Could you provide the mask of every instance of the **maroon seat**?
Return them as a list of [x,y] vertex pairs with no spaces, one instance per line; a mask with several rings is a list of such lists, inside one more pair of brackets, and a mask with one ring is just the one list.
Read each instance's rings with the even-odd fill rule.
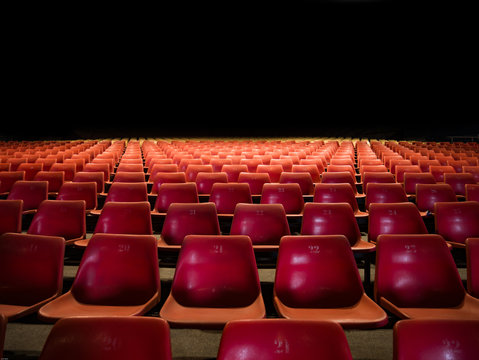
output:
[[152,216],[165,216],[169,207],[173,203],[198,203],[199,201],[197,187],[195,183],[190,182],[188,183],[165,183],[161,184],[158,190],[157,196],[154,207],[153,211],[151,212]]
[[76,173],[73,179],[73,182],[94,182],[97,184],[96,191],[97,189],[97,194],[101,194],[104,193],[105,187],[105,183],[104,176],[103,172],[97,171],[99,172],[87,171],[82,171]]
[[280,204],[252,204],[238,203],[233,216],[230,232],[231,235],[245,235],[250,237],[255,250],[273,250],[278,248],[281,237],[286,235],[290,235],[290,230],[289,225],[284,207]]
[[386,325],[388,321],[386,313],[365,294],[360,275],[348,239],[343,235],[331,235],[303,236],[286,236],[282,238],[279,249],[274,288],[274,303],[279,315],[290,319],[305,320],[329,320],[337,322],[345,328],[376,328]]
[[98,204],[97,191],[97,182],[67,182],[62,185],[59,190],[56,199],[59,200],[85,200],[85,208],[87,213],[93,211],[91,210],[96,210]]
[[85,251],[79,266],[77,274],[70,290],[42,307],[39,311],[39,316],[43,321],[54,322],[62,318],[74,316],[126,316],[143,315],[160,301],[160,278],[158,264],[157,242],[153,235],[93,234],[89,244]]
[[436,180],[432,174],[428,172],[423,172],[421,173],[405,173],[404,178],[404,188],[408,196],[412,196],[416,194],[416,184],[435,184]]
[[368,232],[368,240],[375,243],[379,235],[384,234],[427,234],[428,232],[426,226],[418,209],[415,204],[408,202],[404,202],[400,203],[374,203],[370,205],[369,213]]
[[466,187],[466,194],[465,199],[468,201],[479,201],[479,184],[466,184],[465,189]]
[[429,172],[433,175],[437,183],[438,182],[444,182],[444,174],[447,173],[455,173],[455,169],[451,166],[445,165],[431,165],[429,168]]
[[468,173],[444,173],[444,182],[450,185],[454,191],[457,196],[464,198],[466,194],[466,184],[477,184],[472,174]]
[[212,187],[210,196],[209,197],[209,201],[215,204],[217,212],[219,217],[232,217],[234,213],[237,203],[252,203],[252,198],[249,185],[246,183],[215,183]]
[[370,204],[375,203],[393,203],[408,202],[408,198],[406,193],[402,185],[398,183],[369,183],[366,190],[365,207],[369,211]]
[[165,183],[186,183],[186,177],[184,172],[157,172],[154,177],[149,177],[149,182],[152,183],[151,194],[156,195],[160,186]]
[[419,166],[417,165],[397,165],[396,167],[395,174],[396,182],[400,183],[404,183],[404,178],[406,174],[411,173],[420,173],[422,172]]
[[54,236],[59,236],[65,239],[66,245],[85,238],[86,234],[86,206],[84,200],[44,200],[40,205],[31,222],[27,231],[28,234]]
[[462,202],[436,202],[434,211],[435,217],[435,233],[439,234],[454,247],[459,247],[464,248],[466,239],[470,237],[479,237],[479,202],[473,201],[466,201]]
[[395,178],[393,174],[389,172],[369,172],[367,171],[363,173],[362,178],[363,192],[366,193],[368,183],[394,183],[396,182]]
[[433,214],[434,212],[434,204],[437,202],[456,202],[457,198],[452,188],[449,184],[441,183],[436,183],[432,184],[416,184],[416,192],[415,203],[422,215]]
[[20,233],[22,230],[22,216],[23,200],[0,200],[0,235],[9,232]]
[[17,171],[24,171],[25,173],[24,180],[31,181],[32,179],[33,181],[35,176],[38,172],[43,170],[43,164],[41,163],[22,163],[17,167]]
[[479,300],[466,293],[450,250],[442,236],[436,234],[402,235],[379,235],[376,250],[376,266],[374,287],[375,299],[377,303],[400,318],[423,319],[474,319],[479,320]]
[[348,342],[344,332],[340,325],[330,321],[315,321],[280,319],[262,319],[260,320],[244,320],[230,321],[225,327],[222,334],[217,359],[221,360],[254,360],[258,359],[269,360],[281,359],[286,360],[294,360],[298,359],[307,360],[319,359],[326,360],[351,360],[352,358]]
[[467,238],[466,241],[466,248],[467,270],[467,289],[469,293],[474,297],[479,298],[479,238]]
[[352,187],[356,197],[362,198],[366,196],[363,194],[358,193],[356,185],[356,181],[354,177],[351,173],[352,172],[326,172],[321,175],[321,183],[349,183]]
[[64,180],[67,181],[72,181],[76,172],[76,166],[75,164],[61,163],[57,163],[59,162],[55,163],[51,166],[50,171],[63,171],[64,173]]
[[273,183],[263,185],[260,203],[263,204],[281,204],[283,207],[288,217],[293,216],[301,216],[303,211],[304,203],[303,193],[299,184],[293,183],[287,184]]
[[20,180],[24,180],[24,171],[3,171],[5,172],[0,172],[0,194],[4,195],[8,195],[14,183]]
[[63,359],[80,360],[84,359],[97,360],[147,359],[172,360],[171,349],[170,330],[167,322],[163,319],[150,317],[126,317],[113,316],[109,317],[76,317],[60,319],[53,327],[43,347],[39,360],[59,360]]
[[393,355],[395,360],[420,360],[433,359],[454,360],[473,359],[477,357],[479,332],[479,321],[475,320],[449,319],[414,319],[412,320],[402,320],[397,322],[393,329]]
[[199,173],[212,173],[213,169],[212,165],[206,164],[191,164],[189,165],[188,165],[185,171],[185,175],[187,183],[188,182],[195,182],[197,177]]
[[63,238],[55,236],[32,235],[21,233],[7,233],[0,236],[0,313],[6,316],[10,321],[35,312],[43,305],[61,294],[63,283],[63,266],[65,247],[65,243]]
[[242,319],[257,319],[265,317],[265,308],[262,296],[256,263],[251,241],[247,236],[236,236],[226,235],[220,236],[190,235],[185,237],[179,255],[170,294],[160,311],[160,316],[168,321],[171,327],[222,328],[228,321]]
[[48,185],[48,195],[57,195],[60,188],[64,182],[64,171],[40,171],[35,174],[34,181],[47,181]]
[[212,186],[216,183],[228,183],[228,178],[225,172],[202,172],[197,175],[196,180],[196,184],[198,193],[203,195],[207,195],[211,193]]
[[33,181],[19,180],[14,183],[7,197],[8,200],[23,200],[23,214],[31,213],[35,213],[42,202],[47,199],[48,195],[48,181]]

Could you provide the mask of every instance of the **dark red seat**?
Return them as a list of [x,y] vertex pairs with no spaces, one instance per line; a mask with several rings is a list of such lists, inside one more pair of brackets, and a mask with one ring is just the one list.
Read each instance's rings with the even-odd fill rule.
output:
[[0,236],[0,313],[6,316],[10,321],[35,312],[42,306],[61,294],[63,283],[63,266],[65,247],[64,238],[55,236],[32,235],[21,233],[7,233]]
[[198,194],[205,195],[210,195],[212,188],[215,183],[227,183],[228,179],[227,174],[223,172],[202,172],[197,175],[196,179],[196,183]]
[[190,182],[188,183],[165,183],[161,184],[158,190],[157,196],[154,207],[153,211],[151,212],[152,216],[165,216],[169,207],[173,203],[198,203],[199,201],[197,187],[195,183]]
[[466,293],[460,276],[450,250],[442,236],[436,234],[410,235],[380,235],[377,242],[374,290],[376,302],[384,308],[400,318],[423,319],[474,319],[479,320],[479,300]]
[[468,173],[444,173],[444,182],[450,185],[454,191],[457,196],[461,198],[464,198],[466,194],[466,184],[477,184],[472,174]]
[[465,189],[466,187],[466,192],[465,199],[468,201],[478,201],[479,203],[479,184],[466,184]]
[[97,189],[97,194],[103,194],[105,189],[105,183],[104,176],[103,172],[97,171],[99,172],[87,171],[83,171],[81,172],[77,172],[73,178],[73,182],[94,182],[97,184],[96,191]]
[[22,216],[23,200],[0,200],[0,235],[9,232],[21,233],[22,229]]
[[241,172],[238,178],[238,182],[243,183],[247,183],[250,187],[250,189],[252,196],[257,195],[261,195],[262,189],[264,184],[272,182],[268,173],[259,173]]
[[363,192],[366,193],[368,183],[394,183],[396,182],[395,178],[393,174],[389,172],[371,172],[365,171],[362,176],[362,180]]
[[401,183],[369,183],[366,190],[365,207],[369,211],[370,204],[375,203],[393,203],[408,202],[408,198],[406,193]]
[[286,236],[282,238],[279,249],[274,289],[274,303],[279,315],[290,319],[305,320],[329,320],[337,322],[345,328],[376,328],[386,325],[388,321],[386,313],[365,294],[362,282],[350,244],[345,235],[331,235],[301,236]]
[[475,238],[470,238],[466,239],[466,248],[467,270],[467,289],[469,293],[472,297],[479,298],[479,238]]
[[74,281],[70,290],[42,307],[39,311],[39,316],[43,321],[54,322],[62,318],[74,316],[126,316],[143,315],[160,301],[160,276],[159,272],[157,242],[154,236],[146,235],[101,234],[97,233],[92,236],[82,258]]
[[210,328],[222,329],[229,320],[264,318],[266,314],[251,240],[246,236],[236,236],[226,235],[220,236],[190,235],[185,237],[179,255],[170,293],[160,311],[160,316],[168,321],[171,327]]
[[416,193],[416,184],[435,184],[436,180],[432,174],[428,172],[423,172],[421,173],[405,173],[404,178],[404,188],[408,196],[414,196]]
[[280,319],[263,319],[259,320],[244,320],[230,321],[225,327],[222,334],[218,352],[217,360],[274,360],[278,359],[287,360],[311,360],[315,359],[330,360],[352,360],[349,344],[344,332],[339,324],[329,321],[315,321]]
[[349,183],[352,187],[356,197],[361,198],[365,197],[365,196],[364,192],[363,194],[358,193],[356,185],[356,181],[354,177],[351,173],[352,172],[326,172],[321,175],[321,183]]
[[62,185],[59,190],[56,199],[59,200],[85,200],[85,208],[87,213],[96,210],[98,204],[97,189],[97,182],[67,182]]
[[437,202],[456,202],[457,198],[455,192],[449,184],[441,183],[436,183],[432,184],[416,184],[416,194],[415,201],[416,205],[423,216],[434,213],[434,204]]
[[273,183],[263,185],[260,203],[263,204],[281,204],[283,207],[288,217],[293,216],[301,216],[303,211],[304,203],[303,193],[299,184],[293,183],[285,184]]
[[272,182],[279,182],[280,176],[283,171],[283,167],[279,164],[275,165],[271,165],[261,164],[257,166],[256,172],[259,173],[266,173],[269,175],[271,183]]
[[478,353],[479,321],[475,320],[449,319],[414,319],[397,321],[393,329],[393,355],[395,360],[424,360],[428,359],[449,360],[475,359]]
[[438,182],[444,182],[444,174],[447,173],[455,173],[455,169],[451,166],[445,165],[431,165],[429,168],[429,172],[433,175],[437,183]]
[[280,178],[279,183],[285,184],[290,183],[297,183],[300,187],[302,191],[303,195],[313,195],[314,189],[314,185],[311,174],[308,172],[288,172],[282,171]]
[[4,172],[0,172],[0,195],[8,195],[14,183],[20,180],[24,180],[24,171],[2,171]]
[[215,204],[217,213],[219,217],[232,217],[234,213],[237,203],[252,203],[252,198],[249,185],[246,183],[215,183],[212,187],[210,196],[209,197],[209,201]]
[[157,172],[154,177],[149,177],[149,183],[152,183],[151,192],[152,195],[156,195],[160,186],[165,183],[186,183],[186,177],[184,172]]

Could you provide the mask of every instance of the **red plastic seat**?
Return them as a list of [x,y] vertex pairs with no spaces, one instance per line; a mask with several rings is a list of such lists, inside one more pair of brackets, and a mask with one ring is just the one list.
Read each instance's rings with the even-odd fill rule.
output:
[[62,318],[74,316],[126,316],[143,315],[160,301],[160,277],[158,263],[157,243],[155,237],[151,235],[93,234],[82,258],[74,281],[70,290],[42,307],[39,311],[39,316],[43,321],[54,322]]
[[350,244],[345,235],[323,235],[321,236],[286,236],[282,238],[279,249],[274,288],[274,304],[279,314],[287,319],[306,320],[328,320],[337,322],[345,328],[376,328],[386,325],[388,321],[386,313],[366,295]]
[[352,207],[355,217],[365,217],[369,215],[367,213],[359,210],[358,202],[355,196],[354,191],[350,183],[319,183],[315,185],[314,193],[313,202],[318,203],[348,203]]
[[112,183],[141,183],[146,181],[145,173],[143,172],[133,172],[121,171],[115,173],[113,178]]
[[457,198],[452,188],[449,184],[441,183],[436,183],[432,184],[416,184],[416,194],[415,201],[416,205],[423,216],[429,214],[434,214],[434,204],[437,202],[456,202]]
[[260,195],[262,192],[263,185],[271,182],[269,174],[265,173],[261,173],[241,172],[238,178],[238,182],[243,183],[247,183],[250,187],[250,189],[252,196],[256,195]]
[[185,237],[179,254],[170,294],[160,311],[160,316],[168,321],[171,327],[213,328],[222,329],[228,321],[242,319],[257,319],[264,318],[266,314],[262,296],[256,263],[251,241],[247,236],[234,236],[228,235],[218,236],[190,235]]
[[390,172],[389,172],[386,166],[382,164],[378,165],[361,165],[359,168],[359,173],[361,177],[361,181],[364,182],[364,177],[365,173],[378,173],[382,174],[387,173],[394,175]]
[[64,182],[64,171],[40,171],[35,174],[33,181],[47,181],[48,185],[48,195],[57,195],[60,188]]
[[186,183],[186,177],[184,172],[159,172],[155,174],[154,178],[150,177],[148,182],[152,183],[151,193],[152,195],[156,195],[160,186],[165,183]]
[[240,173],[249,171],[248,166],[244,164],[224,164],[221,169],[221,172],[225,173],[227,176],[227,181],[230,182],[237,182]]
[[284,171],[292,172],[293,160],[290,158],[282,158],[276,159],[272,158],[270,162],[270,165],[281,165]]
[[145,182],[115,182],[111,184],[105,199],[105,203],[110,202],[132,202],[147,201],[148,197],[147,186]]
[[14,183],[7,197],[7,200],[23,200],[23,206],[22,210],[23,214],[35,213],[42,202],[47,199],[48,195],[48,181],[33,181],[19,180]]
[[279,183],[284,184],[293,183],[297,183],[300,187],[303,195],[307,196],[309,195],[313,195],[314,191],[314,185],[311,174],[308,172],[288,172],[282,171],[280,178]]
[[23,200],[0,200],[0,235],[10,232],[19,233],[22,231],[22,226]]
[[362,178],[363,192],[366,193],[368,183],[394,183],[396,182],[395,178],[393,174],[389,172],[369,172],[367,171],[363,173]]
[[162,228],[160,237],[158,243],[158,247],[163,250],[169,250],[178,251],[181,247],[185,236],[190,235],[220,235],[220,230],[216,207],[214,203],[209,202],[207,203],[173,203],[169,206]]
[[295,216],[302,216],[304,205],[304,200],[302,191],[299,184],[292,183],[288,184],[272,183],[264,185],[260,201],[261,204],[281,204],[283,207],[288,217]]
[[463,172],[466,173],[471,173],[473,176],[476,183],[479,183],[479,166],[477,165],[469,165],[467,166],[463,166]]
[[103,172],[92,172],[83,171],[81,172],[77,172],[73,178],[73,182],[95,182],[97,185],[96,190],[97,188],[97,194],[103,194],[105,189],[105,183],[104,176]]
[[428,172],[424,172],[422,173],[405,173],[404,178],[404,188],[408,196],[416,195],[416,184],[435,184],[436,180],[432,174]]
[[248,169],[248,172],[252,173],[256,173],[257,167],[258,165],[263,164],[263,161],[260,159],[256,159],[250,158],[252,159],[246,158],[248,159],[241,159],[240,162],[241,165],[246,165]]
[[185,171],[185,175],[187,183],[188,182],[195,182],[198,174],[201,173],[212,173],[213,169],[212,165],[206,164],[191,164],[189,165],[188,165]]
[[76,166],[75,164],[61,163],[55,163],[51,166],[50,171],[63,171],[64,173],[64,180],[67,181],[72,181],[76,172]]
[[110,181],[110,174],[112,173],[112,169],[110,167],[108,163],[100,163],[96,162],[96,163],[91,162],[91,163],[86,164],[83,170],[85,172],[102,172],[104,177],[104,181],[106,182]]
[[466,192],[465,199],[468,201],[479,201],[479,184],[466,184],[465,189],[466,187]]
[[404,183],[404,180],[405,174],[410,173],[420,173],[422,172],[419,166],[420,165],[397,165],[395,170],[395,174],[396,182],[400,183]]
[[188,182],[190,183],[164,183],[160,185],[154,207],[153,211],[151,213],[152,216],[165,216],[169,207],[173,203],[198,203],[199,201],[197,187],[194,183]]
[[32,235],[21,233],[7,233],[0,236],[0,313],[6,316],[11,321],[35,312],[43,305],[61,294],[63,283],[63,266],[65,247],[64,238],[53,236]]
[[339,324],[329,321],[315,321],[280,319],[264,319],[260,320],[240,320],[228,322],[222,333],[217,360],[274,360],[278,359],[289,360],[311,360],[315,359],[330,360],[352,360],[350,348],[344,332]]
[[34,180],[35,175],[39,172],[43,170],[43,164],[39,163],[22,163],[17,167],[17,171],[25,171],[25,174],[24,179],[28,181]]
[[472,174],[468,173],[444,173],[444,182],[450,185],[454,191],[457,196],[464,198],[466,194],[466,190],[465,188],[466,184],[477,184]]
[[366,210],[369,210],[370,204],[375,203],[391,203],[408,202],[408,198],[406,193],[402,185],[398,183],[368,183],[366,193],[365,204]]
[[252,198],[249,186],[247,183],[215,183],[212,187],[210,196],[209,197],[209,201],[215,204],[217,213],[219,217],[232,217],[234,213],[237,203],[252,203]]
[[422,172],[429,172],[430,168],[430,166],[439,166],[442,164],[436,159],[431,159],[423,160],[425,159],[420,159],[419,161],[418,159],[418,164],[421,169]]
[[27,234],[53,236],[59,236],[65,239],[66,244],[70,244],[74,242],[85,238],[86,234],[86,206],[84,200],[44,200],[40,205],[31,222],[27,231]]
[[0,195],[8,195],[12,187],[15,182],[20,180],[24,180],[24,171],[6,171],[4,172],[0,172]]
[[475,320],[437,319],[415,319],[411,320],[402,320],[397,322],[393,329],[393,352],[395,360],[424,360],[428,359],[449,360],[454,360],[473,359],[477,357],[479,332],[479,321]]
[[376,261],[374,289],[375,299],[378,304],[401,319],[474,319],[479,320],[479,300],[466,293],[450,250],[442,236],[435,234],[424,234],[422,235],[381,235],[378,239],[376,250]]
[[163,163],[159,164],[157,163],[150,167],[148,172],[150,180],[154,178],[157,173],[168,173],[172,172],[174,173],[179,172],[177,164],[170,163],[166,164]]
[[301,235],[344,235],[348,240],[353,252],[361,253],[374,251],[375,245],[362,239],[358,224],[352,208],[349,204],[344,202],[340,203],[306,203],[304,208],[302,225],[301,230]]
[[144,172],[144,169],[142,164],[140,163],[135,164],[125,163],[122,161],[121,160],[116,169],[116,173],[121,172]]
[[472,237],[479,237],[479,202],[473,201],[465,201],[463,202],[436,202],[434,211],[435,217],[435,233],[440,235],[454,247],[464,248],[466,239]]
[[476,298],[479,298],[479,238],[467,238],[466,241],[466,248],[467,270],[467,289],[470,295]]
[[316,164],[307,164],[303,162],[303,163],[299,164],[296,164],[292,166],[292,172],[295,173],[309,173],[311,176],[313,183],[317,183],[321,181],[321,175],[324,171],[324,168],[322,172]]
[[463,171],[463,166],[469,166],[469,165],[468,161],[464,160],[448,160],[447,163],[447,165],[452,166],[454,169],[456,173],[462,173]]
[[112,360],[145,359],[172,360],[170,330],[167,322],[163,319],[150,317],[131,317],[113,316],[111,317],[76,317],[60,319],[53,327],[43,347],[39,360],[60,360],[64,359],[77,360],[89,359],[94,360]]
[[321,175],[321,183],[349,183],[352,187],[356,197],[359,198],[365,197],[365,194],[359,194],[357,190],[356,183],[356,181],[353,175],[349,172],[326,172]]
[[196,180],[196,184],[198,193],[204,195],[210,195],[212,188],[215,183],[228,183],[228,178],[226,172],[202,172],[197,175]]
[[283,168],[280,164],[275,165],[271,165],[261,164],[257,166],[256,172],[259,173],[266,173],[270,176],[270,181],[274,183],[279,181],[282,171],[283,173]]
[[433,166],[432,164],[429,168],[429,172],[433,175],[437,183],[438,182],[444,182],[444,174],[447,173],[455,173],[455,169],[451,166],[445,165],[439,165]]
[[96,210],[98,204],[97,191],[97,182],[67,182],[62,185],[58,192],[56,199],[59,200],[85,200],[85,208],[87,213],[91,212],[92,210]]
[[370,205],[369,211],[368,234],[368,240],[375,243],[379,235],[384,234],[427,234],[428,232],[426,226],[418,209],[415,204],[408,202],[404,202],[400,203],[374,203]]
[[289,225],[284,207],[280,204],[252,204],[238,203],[235,209],[231,225],[230,235],[245,235],[250,237],[254,250],[274,250],[278,248],[281,237],[286,235],[290,235],[290,230]]

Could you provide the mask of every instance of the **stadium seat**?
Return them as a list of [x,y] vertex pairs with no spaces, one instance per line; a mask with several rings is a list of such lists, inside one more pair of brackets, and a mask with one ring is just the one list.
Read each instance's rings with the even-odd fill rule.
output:
[[105,199],[105,203],[112,202],[132,202],[147,201],[148,197],[147,186],[145,182],[113,182],[109,188],[107,195]]
[[83,171],[86,172],[103,172],[104,182],[109,182],[110,180],[110,175],[112,171],[107,163],[90,163],[86,164]]
[[116,169],[116,173],[123,172],[144,172],[144,169],[142,164],[140,163],[135,164],[125,163],[122,161],[121,160]]
[[432,174],[428,172],[424,172],[422,173],[405,173],[404,178],[404,188],[407,195],[411,197],[415,196],[416,192],[416,184],[435,184],[436,180]]
[[205,203],[172,203],[169,207],[161,230],[161,234],[158,243],[159,250],[165,250],[178,251],[181,247],[185,236],[190,235],[220,235],[219,221],[216,208],[214,203],[209,202]]
[[416,191],[415,202],[422,216],[430,215],[434,213],[434,204],[437,202],[457,202],[457,197],[452,188],[449,184],[441,183],[436,183],[432,184],[416,184]]
[[456,194],[459,198],[464,199],[466,194],[466,190],[465,188],[466,184],[476,184],[473,175],[469,173],[444,173],[444,182],[450,185]]
[[465,200],[468,201],[479,201],[479,184],[466,184],[465,187],[466,191]]
[[406,193],[403,187],[400,183],[369,183],[367,186],[365,202],[365,207],[368,212],[371,204],[374,203],[393,203],[408,202],[408,198]]
[[59,200],[85,200],[85,208],[87,214],[96,209],[98,204],[97,191],[97,182],[67,182],[62,185],[59,190],[56,199]]
[[463,172],[472,174],[476,183],[479,183],[479,166],[477,165],[471,165],[467,166],[463,166]]
[[222,166],[221,171],[227,175],[227,178],[228,182],[237,182],[238,180],[239,174],[243,172],[248,172],[248,166],[244,164],[226,164]]
[[215,183],[228,183],[228,178],[226,172],[202,172],[197,175],[196,179],[196,183],[198,194],[207,196],[210,195],[212,187]]
[[476,298],[479,298],[479,238],[475,237],[476,238],[470,238],[466,239],[466,247],[467,285],[467,289],[470,295]]
[[419,159],[418,164],[422,172],[429,172],[430,170],[430,166],[439,166],[442,164],[438,161],[440,160],[433,159],[429,159],[427,160],[420,160]]
[[374,203],[370,205],[369,212],[368,235],[368,240],[371,242],[376,242],[379,235],[384,234],[427,234],[428,231],[421,215],[416,205],[410,202],[403,202],[401,203]]
[[7,196],[15,182],[20,180],[24,180],[24,171],[3,171],[5,172],[0,172],[0,195]]
[[402,235],[380,235],[377,242],[374,290],[376,302],[385,309],[401,319],[474,319],[479,320],[479,299],[475,299],[466,292],[450,250],[442,236],[435,234],[425,234],[421,235],[411,234]]
[[280,204],[250,204],[240,203],[236,206],[231,225],[230,235],[245,235],[250,237],[254,250],[261,250],[270,251],[278,248],[281,237],[286,235],[290,235],[290,230],[289,225],[284,207]]
[[298,184],[292,183],[288,184],[274,183],[270,183],[263,186],[260,202],[262,204],[282,204],[288,218],[289,217],[301,217],[304,206],[304,200],[301,188]]
[[17,167],[17,171],[24,171],[25,173],[24,180],[28,181],[32,181],[38,172],[43,170],[43,164],[39,163],[22,163]]
[[364,212],[359,209],[358,202],[355,196],[354,191],[350,183],[319,183],[315,185],[314,193],[313,202],[318,203],[348,203],[352,207],[355,217],[359,218],[368,216],[368,212]]
[[397,165],[396,167],[395,174],[396,182],[400,183],[404,183],[404,180],[405,174],[410,173],[421,173],[421,168],[417,165]]
[[159,172],[155,174],[153,180],[150,176],[149,181],[152,185],[150,193],[152,195],[158,194],[159,185],[160,187],[164,183],[186,183],[186,177],[184,172]]
[[64,239],[55,236],[32,235],[21,233],[6,233],[0,236],[0,314],[4,315],[11,321],[35,312],[42,306],[62,293],[63,282],[63,266],[65,247]]
[[263,184],[271,182],[269,174],[265,173],[258,173],[244,172],[239,174],[238,182],[243,183],[249,183],[250,189],[252,196],[260,196],[262,192]]
[[61,163],[55,163],[51,166],[50,171],[63,171],[64,173],[64,181],[72,181],[76,172],[76,166],[75,164]]
[[211,165],[207,164],[192,164],[188,165],[185,171],[185,175],[187,183],[188,182],[195,182],[198,174],[201,173],[211,173],[213,172],[213,168]]
[[261,164],[257,166],[257,168],[256,172],[259,173],[265,173],[269,175],[270,179],[270,181],[274,183],[279,182],[280,176],[283,171],[283,167],[280,165],[271,165]]
[[229,235],[215,236],[188,235],[184,239],[179,255],[170,293],[160,311],[160,316],[168,321],[171,327],[184,328],[222,329],[228,321],[242,319],[257,319],[264,318],[266,313],[262,295],[256,263],[251,241],[247,236],[233,236]]
[[352,187],[356,197],[359,198],[364,198],[366,194],[362,193],[359,193],[356,186],[356,181],[353,175],[349,172],[326,172],[321,175],[321,183],[349,183]]
[[74,316],[128,316],[143,315],[160,301],[160,277],[158,263],[157,243],[155,237],[150,235],[94,234],[85,250],[72,286],[67,292],[42,307],[38,313],[41,320],[48,322],[54,322],[62,318]]
[[431,165],[429,169],[429,171],[434,177],[436,182],[444,182],[444,174],[447,173],[455,173],[454,167],[446,165],[433,166]]
[[13,184],[7,197],[7,200],[23,200],[23,204],[22,211],[23,214],[30,214],[35,213],[42,202],[47,199],[48,195],[48,181],[37,181],[33,180],[29,181],[25,180],[19,180]]
[[325,360],[352,360],[351,351],[343,329],[338,324],[331,321],[315,321],[280,319],[262,319],[258,320],[238,320],[228,322],[223,330],[216,360],[254,360],[258,359],[269,360],[281,359],[286,360],[293,360],[297,359],[306,360],[320,359]]
[[440,235],[454,247],[464,248],[466,239],[472,237],[479,237],[479,203],[475,201],[466,201],[462,202],[436,202],[434,211],[435,233]]
[[150,317],[114,316],[100,317],[76,317],[60,319],[52,328],[42,349],[39,360],[60,360],[64,359],[77,360],[89,359],[94,360],[110,360],[143,359],[172,360],[171,349],[170,330],[167,322],[163,319]]
[[330,320],[338,323],[345,328],[355,328],[360,329],[381,327],[387,324],[388,320],[386,313],[366,295],[349,241],[344,235],[323,235],[321,236],[286,236],[282,238],[279,249],[274,288],[274,304],[279,314],[287,319],[306,320]]
[[228,217],[228,218],[233,216],[237,203],[252,203],[252,198],[249,186],[247,183],[215,183],[212,187],[210,196],[209,197],[209,201],[215,204],[217,213],[220,218]]
[[86,234],[86,205],[84,200],[44,200],[40,205],[31,222],[26,233],[36,235],[59,236],[64,238],[66,245],[85,238]]
[[60,188],[64,182],[64,171],[40,171],[35,174],[33,181],[47,181],[48,185],[48,195],[55,196],[57,195]]
[[366,193],[368,183],[394,183],[396,182],[395,178],[393,174],[389,172],[369,172],[367,171],[363,173],[362,178],[362,185],[363,193],[367,194]]
[[142,183],[146,181],[145,173],[143,172],[135,172],[119,171],[121,172],[116,172],[113,176],[112,183]]
[[104,193],[105,189],[105,185],[104,174],[103,172],[92,172],[83,171],[81,172],[77,172],[74,177],[72,181],[75,182],[94,182],[98,185],[96,187],[97,193],[98,195],[103,194],[106,198],[106,194]]
[[22,216],[23,200],[0,200],[0,235],[10,232],[16,233],[20,233],[22,230],[23,218]]
[[300,173],[302,172],[288,172],[282,171],[280,178],[279,183],[284,184],[292,183],[296,183],[300,186],[303,196],[313,195],[314,191],[314,185],[311,174],[308,172]]
[[160,185],[155,203],[154,208],[151,213],[152,216],[159,216],[164,217],[171,203],[198,203],[199,201],[197,186],[193,182],[185,183],[164,183]]
[[475,320],[449,319],[412,319],[399,321],[394,325],[393,332],[393,356],[395,360],[416,360],[437,359],[450,360],[473,359],[477,357],[479,332],[479,321]]

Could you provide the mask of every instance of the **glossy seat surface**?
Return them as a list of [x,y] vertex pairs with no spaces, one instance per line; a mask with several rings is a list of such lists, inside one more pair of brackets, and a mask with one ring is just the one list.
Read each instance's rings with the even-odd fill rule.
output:
[[466,241],[467,280],[467,289],[469,293],[475,298],[479,298],[479,238],[468,238]]
[[57,200],[85,200],[85,205],[86,211],[96,210],[98,204],[97,189],[97,182],[69,182],[63,184],[58,191]]
[[13,232],[18,233],[22,231],[22,216],[23,200],[2,200],[0,203],[0,235],[9,232]]
[[303,193],[299,184],[293,183],[287,184],[274,183],[270,184],[264,184],[260,202],[262,204],[279,204],[283,205],[286,214],[298,214],[302,213],[304,205]]
[[466,239],[470,237],[479,237],[479,202],[473,201],[465,201],[461,202],[436,202],[434,211],[435,215],[435,233],[442,235],[446,241],[451,242],[452,245],[458,247],[464,247]]
[[425,212],[434,213],[434,204],[437,202],[456,202],[457,198],[455,192],[449,184],[441,183],[436,183],[432,184],[416,184],[416,196],[415,201],[416,205],[421,212]]
[[366,191],[365,206],[368,211],[371,203],[393,203],[408,202],[408,198],[406,193],[402,185],[398,183],[368,183]]
[[157,196],[154,207],[154,213],[166,213],[169,207],[173,203],[198,203],[199,201],[197,188],[196,184],[191,182],[187,183],[164,183],[159,186]]
[[212,187],[210,196],[209,197],[209,201],[215,204],[218,214],[228,214],[233,215],[237,204],[240,203],[252,203],[252,199],[249,185],[246,183],[215,183]]

